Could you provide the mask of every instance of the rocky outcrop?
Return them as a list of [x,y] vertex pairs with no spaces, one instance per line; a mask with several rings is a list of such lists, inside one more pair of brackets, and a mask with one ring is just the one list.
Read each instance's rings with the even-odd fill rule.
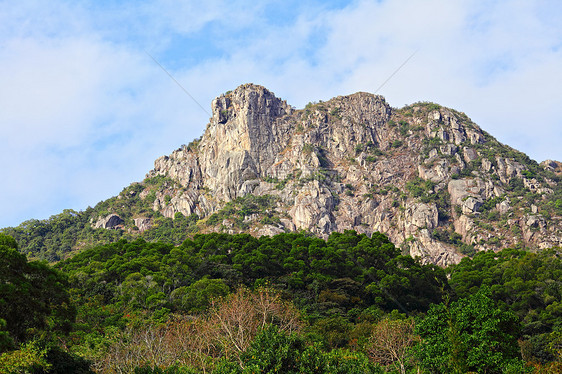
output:
[[292,108],[285,102],[277,98],[269,91],[262,87],[250,85],[245,85],[228,94],[222,95],[212,102],[212,108],[213,116],[198,146],[199,164],[205,187],[213,191],[214,199],[228,201],[252,192],[266,174],[280,151],[285,148],[290,138],[291,122],[278,120],[292,113]]
[[93,226],[95,228],[114,229],[119,227],[123,225],[124,221],[116,214],[110,214],[105,217],[100,217]]
[[157,159],[154,163],[155,167],[152,172],[152,176],[160,175],[169,177],[180,183],[183,187],[191,187],[195,189],[199,188],[202,180],[198,159],[195,154],[186,147],[183,147],[173,152],[171,156],[163,156]]
[[423,263],[432,263],[444,265],[447,264],[457,263],[462,259],[463,255],[451,249],[451,247],[432,238],[429,230],[424,229],[419,232],[416,240],[414,240],[410,246],[409,254],[414,257],[421,257]]
[[546,160],[540,163],[540,165],[546,170],[556,173],[556,174],[561,175],[562,173],[562,162],[551,160]]
[[[562,170],[560,163],[548,160],[539,166],[531,163],[526,156],[498,142],[472,122],[465,114],[430,103],[419,103],[400,109],[392,109],[381,96],[361,92],[335,98],[327,102],[311,103],[301,110],[296,110],[263,87],[247,83],[212,100],[212,118],[201,138],[155,161],[154,169],[146,176],[152,180],[139,195],[142,200],[149,199],[153,209],[166,217],[198,215],[200,232],[249,232],[256,236],[303,229],[325,238],[333,231],[353,230],[370,235],[376,231],[383,232],[407,253],[440,265],[458,262],[465,253],[522,244],[535,248],[562,244],[560,224],[552,224],[545,216],[555,204],[549,202],[560,190],[552,174]],[[276,206],[239,208],[250,212],[240,219],[231,202],[243,202],[246,196],[270,196]],[[142,231],[148,227],[149,222],[140,219],[134,223]],[[207,219],[215,213],[221,213],[220,219]],[[159,178],[164,178],[166,183],[153,184]]]
[[492,182],[490,181],[485,182],[478,178],[470,178],[472,179],[451,180],[448,184],[448,191],[451,199],[451,203],[456,206],[460,206],[462,210],[465,214],[478,212],[484,201],[495,196],[501,196],[503,192],[502,190],[494,186]]
[[134,219],[134,223],[140,232],[146,231],[152,227],[152,220],[149,218],[143,217],[138,218]]
[[308,231],[315,231],[322,234],[328,234],[335,230],[336,226],[333,222],[333,218],[331,214],[335,206],[333,197],[329,189],[317,181],[313,181],[308,183],[300,189],[294,200],[294,206],[288,211],[291,217],[296,229],[300,229]]

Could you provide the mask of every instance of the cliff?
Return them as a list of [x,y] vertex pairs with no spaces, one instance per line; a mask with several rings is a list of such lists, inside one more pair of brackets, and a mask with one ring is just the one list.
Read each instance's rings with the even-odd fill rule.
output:
[[[430,103],[417,103],[401,109],[391,108],[381,96],[362,92],[334,98],[327,102],[311,103],[301,110],[296,110],[263,87],[247,83],[215,99],[212,103],[212,117],[202,137],[192,143],[156,160],[154,169],[147,175],[148,180],[163,178],[168,181],[156,187],[145,182],[140,198],[150,198],[153,210],[173,219],[177,213],[198,218],[198,232],[248,232],[257,236],[304,229],[324,238],[331,232],[351,229],[369,235],[377,230],[384,233],[406,253],[440,265],[458,262],[464,254],[516,245],[536,249],[561,245],[562,236],[559,212],[559,162],[549,161],[539,165],[523,154],[501,144],[471,121],[465,114]],[[240,208],[249,196],[268,197],[261,200],[262,206],[244,213]],[[136,215],[135,219],[150,227],[150,217]]]

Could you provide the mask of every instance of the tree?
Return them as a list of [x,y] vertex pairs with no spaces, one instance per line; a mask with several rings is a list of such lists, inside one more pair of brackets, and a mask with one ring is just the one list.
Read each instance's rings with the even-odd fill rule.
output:
[[0,233],[0,319],[5,320],[5,330],[16,343],[20,343],[29,339],[34,332],[42,331],[61,332],[68,332],[75,317],[75,310],[70,304],[66,277],[43,262],[28,262],[25,256],[17,252],[17,245],[12,238]]
[[501,373],[504,368],[516,364],[520,361],[517,341],[520,331],[519,321],[513,313],[500,310],[491,298],[489,289],[483,287],[478,293],[450,304],[444,303],[432,306],[424,319],[419,322],[416,329],[421,338],[421,342],[417,347],[417,355],[422,365],[428,370],[438,373],[465,373],[471,371],[482,373]]
[[292,374],[302,373],[319,374],[358,374],[381,373],[381,370],[370,363],[364,354],[340,349],[336,349],[325,353],[318,344],[307,345],[305,339],[298,334],[281,331],[277,326],[268,325],[260,330],[247,349],[240,357],[240,362],[222,360],[215,371],[216,374],[237,373],[244,374],[248,373],[265,374],[281,373]]
[[0,372],[5,373],[23,373],[36,372],[52,368],[46,358],[47,350],[38,346],[38,342],[32,341],[22,346],[19,350],[4,353],[0,355]]
[[222,279],[210,279],[205,277],[188,286],[180,287],[171,292],[170,297],[173,307],[178,310],[186,312],[201,312],[206,309],[213,298],[222,297],[226,296],[229,292],[229,289]]
[[238,357],[247,349],[259,330],[272,323],[278,326],[281,331],[293,332],[299,330],[301,326],[300,312],[291,304],[283,301],[277,293],[269,289],[261,288],[254,292],[242,288],[225,298],[211,301],[211,307],[207,318],[199,323],[200,331],[206,331],[208,343],[220,349],[225,357]]
[[451,275],[450,282],[451,286],[458,297],[463,298],[475,293],[481,286],[488,286],[491,292],[490,297],[497,302],[500,307],[511,310],[522,322],[522,336],[530,345],[526,359],[544,363],[557,359],[554,353],[548,348],[549,336],[562,319],[562,261],[560,251],[556,249],[544,250],[537,253],[513,249],[505,249],[497,253],[492,251],[480,252],[472,259],[464,258],[459,264],[452,266],[448,269]]
[[370,339],[367,346],[367,352],[373,361],[384,366],[394,365],[399,369],[401,374],[406,374],[406,365],[410,357],[410,349],[418,339],[414,332],[415,323],[413,319],[401,320],[394,320],[386,318],[375,325]]
[[255,337],[246,351],[240,356],[240,362],[231,362],[223,360],[216,371],[218,373],[276,373],[297,373],[302,367],[302,360],[298,361],[305,348],[304,340],[296,334],[286,334],[280,331],[276,326],[268,325],[263,328]]

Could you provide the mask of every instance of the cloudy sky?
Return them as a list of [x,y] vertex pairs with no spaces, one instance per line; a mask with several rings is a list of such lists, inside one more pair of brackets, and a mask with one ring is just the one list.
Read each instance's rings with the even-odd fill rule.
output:
[[2,180],[0,184],[0,227],[14,226],[30,218],[44,219],[67,208],[82,210],[118,193],[129,183],[142,180],[157,158],[200,136],[210,117],[179,88],[145,52],[155,57],[208,112],[213,98],[246,82],[261,84],[299,109],[308,103],[359,91],[373,92],[415,51],[413,58],[379,91],[394,108],[418,101],[432,101],[462,111],[499,140],[529,154],[534,160],[562,159],[562,4],[557,0],[516,1],[468,0],[304,1],[282,0],[155,0],[149,1],[81,0],[0,0],[0,112]]

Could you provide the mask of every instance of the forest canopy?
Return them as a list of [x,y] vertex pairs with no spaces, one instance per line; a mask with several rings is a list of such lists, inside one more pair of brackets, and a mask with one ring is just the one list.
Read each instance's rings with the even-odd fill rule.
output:
[[[177,246],[168,243],[124,240],[91,248],[52,267],[45,263],[28,260],[20,254],[12,237],[0,233],[0,252],[2,256],[0,306],[0,367],[37,373],[76,372],[194,373],[203,372],[313,372],[317,373],[450,372],[546,372],[560,369],[562,333],[561,293],[562,265],[559,252],[555,249],[538,253],[509,249],[498,252],[482,252],[446,270],[403,255],[382,233],[370,236],[348,231],[331,234],[327,241],[300,232],[259,238],[244,234],[199,234]],[[34,313],[28,313],[27,305],[32,305]]]

